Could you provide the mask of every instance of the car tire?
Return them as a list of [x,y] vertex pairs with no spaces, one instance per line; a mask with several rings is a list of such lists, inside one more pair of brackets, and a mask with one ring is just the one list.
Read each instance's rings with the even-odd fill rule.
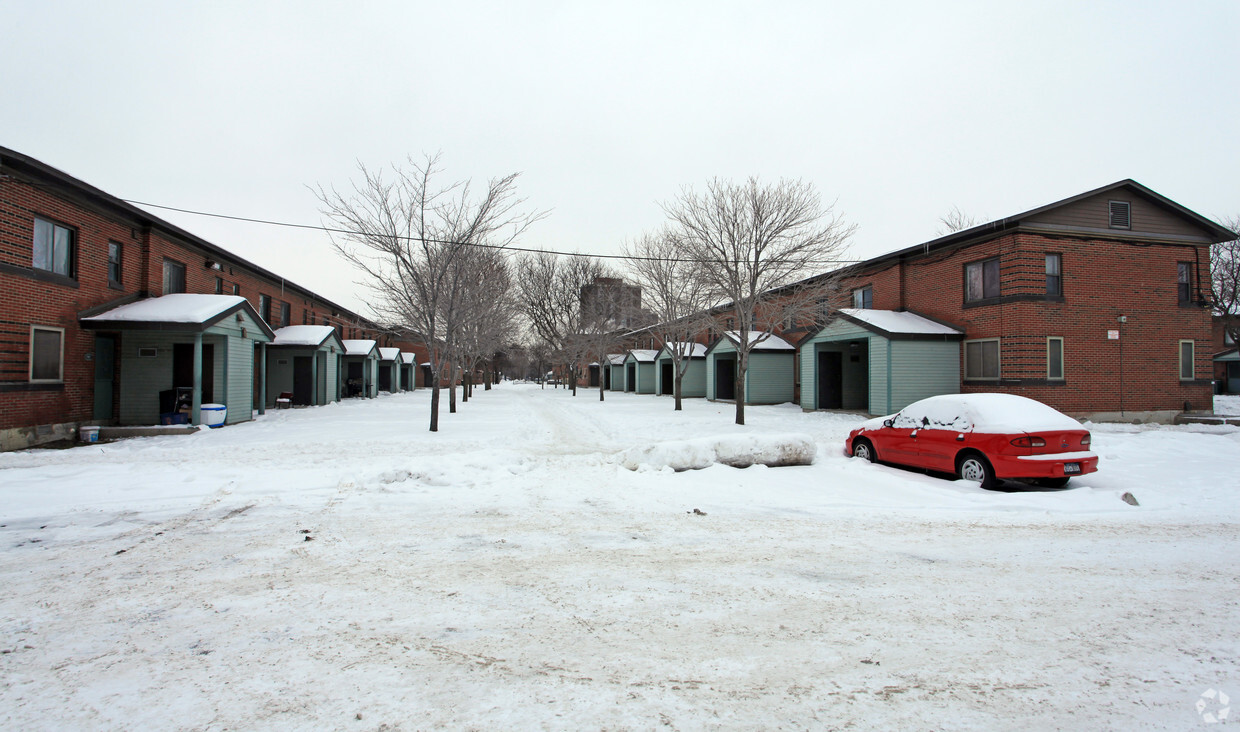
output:
[[997,482],[993,468],[986,458],[979,453],[971,452],[961,455],[957,460],[957,475],[961,479],[977,483],[984,490],[991,490],[996,486]]
[[853,457],[861,458],[873,463],[877,461],[876,453],[871,442],[863,438],[854,440],[853,444],[852,453]]

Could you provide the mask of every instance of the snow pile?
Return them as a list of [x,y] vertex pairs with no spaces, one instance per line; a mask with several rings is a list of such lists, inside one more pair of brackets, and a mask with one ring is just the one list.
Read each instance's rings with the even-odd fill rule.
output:
[[813,439],[803,434],[778,434],[756,435],[750,434],[717,436],[678,441],[669,441],[650,446],[633,448],[619,454],[620,464],[631,470],[637,470],[643,466],[658,468],[669,467],[678,472],[705,468],[717,463],[743,468],[758,464],[774,467],[813,464],[816,448]]

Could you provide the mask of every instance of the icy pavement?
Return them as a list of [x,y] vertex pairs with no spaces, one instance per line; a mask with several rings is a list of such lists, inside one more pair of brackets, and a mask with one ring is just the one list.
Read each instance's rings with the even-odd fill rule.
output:
[[[1066,490],[987,493],[965,484],[843,457],[841,441],[860,417],[803,413],[793,406],[750,408],[747,428],[731,425],[732,406],[688,400],[678,415],[667,398],[583,391],[579,396],[507,383],[444,415],[441,433],[427,433],[426,392],[272,413],[252,423],[182,438],[146,438],[105,445],[0,455],[0,722],[6,729],[445,728],[680,728],[1190,729],[1205,724],[1195,705],[1210,688],[1240,700],[1238,427],[1091,425],[1101,468]],[[742,434],[809,434],[818,444],[817,463],[808,467],[630,471],[616,454],[662,441]]]

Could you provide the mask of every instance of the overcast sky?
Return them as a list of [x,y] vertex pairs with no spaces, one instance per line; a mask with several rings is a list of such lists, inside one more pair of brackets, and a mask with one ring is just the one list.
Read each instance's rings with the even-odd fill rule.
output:
[[[523,238],[526,246],[605,253],[664,221],[659,203],[712,178],[800,178],[813,183],[857,229],[851,253],[861,259],[929,240],[953,205],[982,220],[1010,215],[1129,177],[1212,219],[1240,213],[1240,2],[1233,0],[1174,2],[658,2],[654,3],[520,2],[48,2],[13,0],[0,21],[0,142],[123,198],[232,215],[314,224],[323,220],[310,186],[349,188],[358,162],[378,166],[441,150],[447,178],[484,180],[516,171],[529,207],[551,212]],[[157,215],[347,306],[362,309],[363,295],[322,234],[162,212]]]

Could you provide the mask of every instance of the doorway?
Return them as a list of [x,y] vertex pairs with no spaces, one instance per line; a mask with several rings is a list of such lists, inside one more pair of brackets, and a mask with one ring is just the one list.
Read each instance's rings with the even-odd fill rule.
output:
[[636,364],[631,363],[626,365],[626,376],[625,391],[634,392],[636,391]]
[[111,420],[113,416],[114,406],[115,348],[115,337],[110,335],[97,335],[95,339],[94,352],[94,398],[93,419],[98,421]]
[[313,365],[310,356],[295,356],[293,360],[293,403],[299,405],[310,405],[313,400]]
[[[181,387],[192,388],[194,384],[194,344],[177,343],[173,345],[173,387]],[[213,344],[202,343],[202,362],[201,366],[202,378],[201,403],[214,403],[214,351]]]
[[674,392],[674,379],[673,375],[674,371],[672,362],[661,363],[660,378],[660,395],[672,395]]
[[716,358],[715,387],[715,398],[722,400],[736,400],[735,382],[736,378],[736,362],[734,358]]
[[817,396],[818,400],[817,409],[843,409],[843,354],[838,351],[819,351],[817,355]]

